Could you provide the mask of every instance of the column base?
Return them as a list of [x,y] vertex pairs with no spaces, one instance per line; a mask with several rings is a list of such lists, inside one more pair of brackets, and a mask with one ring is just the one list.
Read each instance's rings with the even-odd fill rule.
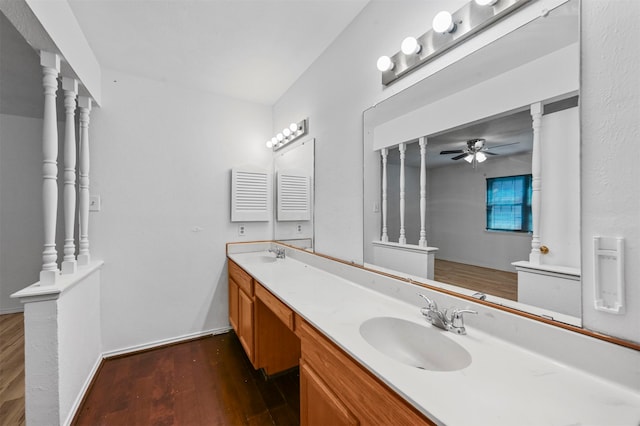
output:
[[61,267],[62,274],[72,274],[77,272],[77,267],[78,265],[76,260],[71,260],[73,261],[63,261]]
[[56,269],[57,270],[44,270],[40,271],[40,280],[39,278],[40,285],[55,285],[57,281],[59,274],[60,271]]
[[541,264],[541,253],[539,252],[531,252],[529,257],[529,261],[530,263],[538,265]]
[[85,266],[89,265],[90,261],[90,254],[81,254],[77,256],[77,260],[78,266]]

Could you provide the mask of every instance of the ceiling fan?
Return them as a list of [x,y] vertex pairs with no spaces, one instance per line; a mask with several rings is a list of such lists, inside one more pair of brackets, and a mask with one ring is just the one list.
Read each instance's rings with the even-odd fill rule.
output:
[[511,145],[518,144],[519,142],[498,145],[491,147],[486,147],[485,144],[486,140],[483,138],[478,138],[474,139],[466,140],[467,149],[449,150],[440,151],[440,155],[460,154],[451,158],[453,160],[458,160],[464,158],[467,162],[472,163],[475,169],[477,163],[482,163],[487,159],[487,155],[499,155],[490,151],[491,149]]

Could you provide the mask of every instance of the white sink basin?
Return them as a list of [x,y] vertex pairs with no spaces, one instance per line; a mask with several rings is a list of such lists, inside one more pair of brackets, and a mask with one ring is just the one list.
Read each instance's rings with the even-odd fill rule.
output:
[[468,351],[450,338],[446,336],[447,331],[425,326],[402,319],[390,317],[376,317],[363,322],[360,327],[360,334],[374,348],[397,361],[407,365],[426,370],[437,371],[453,371],[462,369],[471,364],[472,358]]
[[275,260],[277,260],[275,256],[263,255],[256,257],[256,261],[262,263],[272,263],[277,261]]

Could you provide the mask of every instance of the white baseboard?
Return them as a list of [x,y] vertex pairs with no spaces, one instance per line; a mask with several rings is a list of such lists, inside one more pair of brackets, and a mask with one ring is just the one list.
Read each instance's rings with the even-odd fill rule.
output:
[[157,347],[180,342],[204,336],[221,334],[231,330],[230,326],[225,327],[196,332],[184,335],[155,341],[105,352],[102,354],[104,359],[107,359],[115,356],[126,355],[126,354],[154,348]]
[[78,394],[74,402],[64,423],[65,426],[69,426],[75,417],[76,413],[80,406],[84,397],[88,391],[91,384],[100,366],[104,359],[102,354],[98,356],[98,357]]
[[21,306],[13,308],[0,308],[0,315],[9,314],[20,313],[24,312],[24,305],[21,305]]

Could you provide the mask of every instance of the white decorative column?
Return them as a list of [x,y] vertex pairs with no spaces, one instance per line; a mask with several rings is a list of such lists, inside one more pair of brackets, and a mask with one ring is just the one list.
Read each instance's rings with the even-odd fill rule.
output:
[[400,162],[400,225],[400,229],[399,244],[406,244],[405,225],[404,223],[405,219],[405,167],[406,147],[406,143],[399,144]]
[[532,118],[533,136],[532,167],[532,234],[531,251],[529,261],[534,264],[540,264],[541,257],[540,248],[541,244],[540,237],[541,190],[541,169],[542,165],[541,156],[541,143],[540,132],[542,117],[542,103],[539,102],[531,105],[530,110]]
[[63,274],[71,274],[77,272],[77,262],[75,256],[75,243],[74,236],[76,212],[76,152],[75,119],[76,100],[78,89],[78,84],[76,80],[72,78],[63,77],[62,82],[62,86],[64,93],[65,119],[64,162],[64,224],[65,226],[64,231],[65,235],[64,242],[64,255],[61,269]]
[[79,155],[79,253],[77,258],[79,266],[85,266],[90,263],[89,240],[88,233],[90,200],[89,183],[90,160],[89,149],[89,125],[92,102],[91,98],[81,96],[77,99],[80,112],[79,117],[80,142]]
[[43,265],[40,274],[40,284],[45,285],[55,284],[58,273],[56,245],[56,225],[58,194],[57,179],[58,134],[57,129],[56,106],[56,93],[58,85],[57,77],[60,71],[60,58],[57,54],[41,51],[40,56],[40,62],[43,69],[44,104],[43,129],[43,202],[44,237]]
[[382,163],[382,230],[381,241],[385,242],[389,241],[388,237],[387,216],[387,167],[388,149],[384,147],[381,151]]
[[420,137],[419,140],[420,156],[421,160],[420,173],[420,219],[421,223],[420,232],[420,236],[418,245],[421,247],[427,247],[426,232],[426,149],[427,141],[426,137]]

